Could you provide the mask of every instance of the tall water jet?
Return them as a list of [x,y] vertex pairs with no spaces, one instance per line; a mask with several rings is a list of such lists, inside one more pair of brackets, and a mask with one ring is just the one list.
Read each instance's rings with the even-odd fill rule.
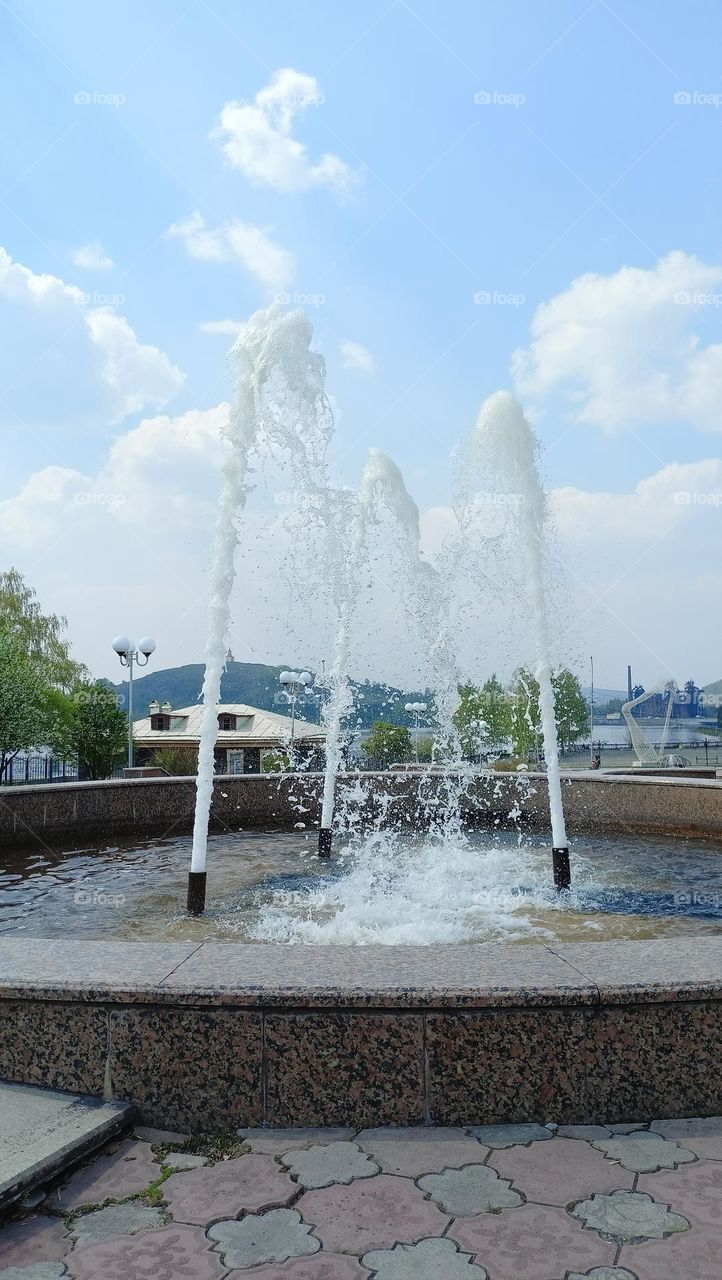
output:
[[252,455],[261,444],[289,456],[299,487],[320,487],[326,447],[332,432],[332,417],[325,391],[325,366],[322,357],[309,349],[314,330],[302,311],[287,312],[276,304],[253,315],[232,347],[229,357],[233,394],[225,435],[229,448],[222,470],[222,488],[216,522],[210,573],[209,623],[207,632],[191,864],[188,880],[187,910],[192,914],[201,914],[205,906],[208,826],[211,808],[221,680],[228,644],[231,598],[239,533],[236,522],[246,503],[248,474]]
[[539,704],[546,762],[551,826],[554,882],[558,890],[568,889],[571,883],[568,848],[562,800],[555,704],[552,680],[551,647],[544,575],[544,544],[545,500],[537,465],[537,443],[532,426],[525,418],[521,406],[510,393],[501,391],[492,395],[482,404],[472,437],[472,452],[485,454],[502,484],[507,486],[508,509],[515,513],[528,591],[528,601],[537,650],[534,673],[539,687]]

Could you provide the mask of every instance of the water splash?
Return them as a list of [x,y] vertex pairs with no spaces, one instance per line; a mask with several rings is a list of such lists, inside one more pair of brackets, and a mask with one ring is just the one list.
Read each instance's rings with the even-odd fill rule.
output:
[[239,335],[228,357],[234,394],[225,434],[229,448],[224,464],[210,573],[209,618],[206,647],[191,866],[191,873],[205,872],[209,816],[213,790],[214,752],[218,729],[217,716],[221,679],[227,650],[236,551],[239,534],[237,520],[247,501],[247,481],[253,455],[262,447],[273,455],[285,455],[294,471],[308,489],[322,487],[325,452],[333,431],[333,418],[325,390],[325,366],[322,357],[309,349],[314,330],[303,311],[285,311],[279,304],[254,314]]
[[544,575],[545,498],[537,465],[538,446],[533,428],[524,416],[521,406],[509,392],[499,391],[491,396],[482,404],[470,443],[471,454],[482,457],[494,467],[501,485],[506,488],[507,506],[519,535],[518,553],[523,570],[537,655],[534,672],[539,688],[539,704],[547,772],[550,814],[554,848],[564,848],[567,844],[561,789],[558,742],[552,674],[551,647]]

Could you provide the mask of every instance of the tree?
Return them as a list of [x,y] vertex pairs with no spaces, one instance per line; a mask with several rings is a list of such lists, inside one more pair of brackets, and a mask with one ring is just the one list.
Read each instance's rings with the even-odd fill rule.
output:
[[[511,736],[514,753],[520,755],[528,755],[538,751],[542,737],[538,681],[527,669],[523,668],[517,672],[512,685]],[[587,703],[583,696],[579,679],[567,668],[561,668],[552,673],[558,739],[560,747],[564,750],[572,746],[589,729],[589,712]]]
[[127,744],[127,720],[124,712],[119,708],[116,695],[101,681],[87,682],[77,684],[69,698],[70,706],[69,719],[64,731],[63,751],[58,753],[76,758],[80,775],[90,780],[107,778],[123,760]]
[[388,768],[390,764],[408,761],[412,755],[412,746],[411,737],[406,727],[393,725],[387,722],[378,720],[373,722],[368,738],[362,745],[362,750],[372,764],[380,768]]
[[485,748],[497,748],[504,745],[511,733],[511,706],[509,694],[505,691],[494,673],[479,689],[471,683],[459,687],[460,704],[454,715],[454,723],[459,733],[464,755],[473,759],[479,756]]
[[45,689],[40,679],[36,663],[29,655],[17,635],[9,632],[0,632],[0,782],[4,779],[8,764],[18,752],[31,750],[43,744],[46,708]]
[[53,614],[44,614],[34,592],[17,570],[11,568],[0,573],[0,632],[14,635],[34,664],[41,679],[47,684],[67,691],[79,680],[88,676],[85,668],[70,657],[68,643],[61,637],[67,626],[67,619]]

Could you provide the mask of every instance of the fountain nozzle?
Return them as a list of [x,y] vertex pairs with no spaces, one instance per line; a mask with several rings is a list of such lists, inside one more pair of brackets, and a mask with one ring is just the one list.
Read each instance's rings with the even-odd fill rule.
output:
[[571,879],[569,855],[569,851],[568,847],[552,847],[554,885],[558,892],[564,891],[569,889],[571,885]]
[[190,915],[198,916],[203,914],[205,908],[207,872],[190,872],[188,878],[187,903],[187,910]]
[[332,849],[332,828],[321,827],[319,830],[318,853],[320,858],[330,858]]

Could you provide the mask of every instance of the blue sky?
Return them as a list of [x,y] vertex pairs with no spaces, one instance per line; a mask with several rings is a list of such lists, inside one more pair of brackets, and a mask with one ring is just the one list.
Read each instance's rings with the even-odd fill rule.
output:
[[[138,340],[163,354],[147,395],[112,405],[103,397],[88,396],[87,352],[74,349],[60,369],[66,330],[47,330],[38,349],[8,306],[0,426],[4,439],[0,498],[10,503],[32,476],[50,467],[94,476],[105,467],[109,448],[158,408],[170,416],[214,408],[224,397],[227,335],[200,331],[200,324],[247,317],[275,291],[216,239],[233,222],[257,228],[295,263],[283,283],[287,293],[324,300],[309,307],[338,409],[337,476],[353,483],[370,444],[384,447],[400,462],[422,509],[448,503],[448,455],[486,394],[514,383],[537,420],[549,488],[607,495],[599,529],[614,532],[614,501],[671,465],[706,464],[707,492],[716,492],[722,410],[716,415],[718,368],[722,90],[719,60],[722,14],[717,3],[536,2],[496,3],[229,3],[49,4],[14,0],[0,9],[0,91],[6,123],[0,213],[0,246],[34,275],[50,274],[91,294],[93,307],[111,296]],[[303,189],[285,190],[230,160],[216,129],[225,105],[252,101],[283,67],[314,78],[317,100],[294,115],[289,134],[306,148],[307,169],[330,152],[349,180],[308,179]],[[720,507],[705,502],[691,534],[673,536],[695,558],[718,538]],[[217,242],[212,254],[194,256],[190,236],[167,231],[196,215]],[[520,373],[513,351],[530,350],[538,309],[563,298]],[[98,245],[113,265],[92,271],[72,259],[86,245]],[[608,684],[626,652],[622,635],[609,640]],[[718,677],[712,648],[700,655],[700,675]],[[599,286],[569,296],[572,283],[591,272]],[[715,589],[711,560],[695,595]],[[674,252],[684,257],[668,275],[658,265]],[[601,330],[578,335],[591,309]],[[106,356],[118,335],[92,340]],[[654,658],[678,666],[682,649]],[[580,520],[597,508],[574,499]],[[7,553],[23,562],[23,539]],[[81,569],[70,598],[83,595]],[[704,368],[689,363],[702,348]],[[689,289],[690,305],[673,300]],[[648,511],[636,523],[650,530]]]

